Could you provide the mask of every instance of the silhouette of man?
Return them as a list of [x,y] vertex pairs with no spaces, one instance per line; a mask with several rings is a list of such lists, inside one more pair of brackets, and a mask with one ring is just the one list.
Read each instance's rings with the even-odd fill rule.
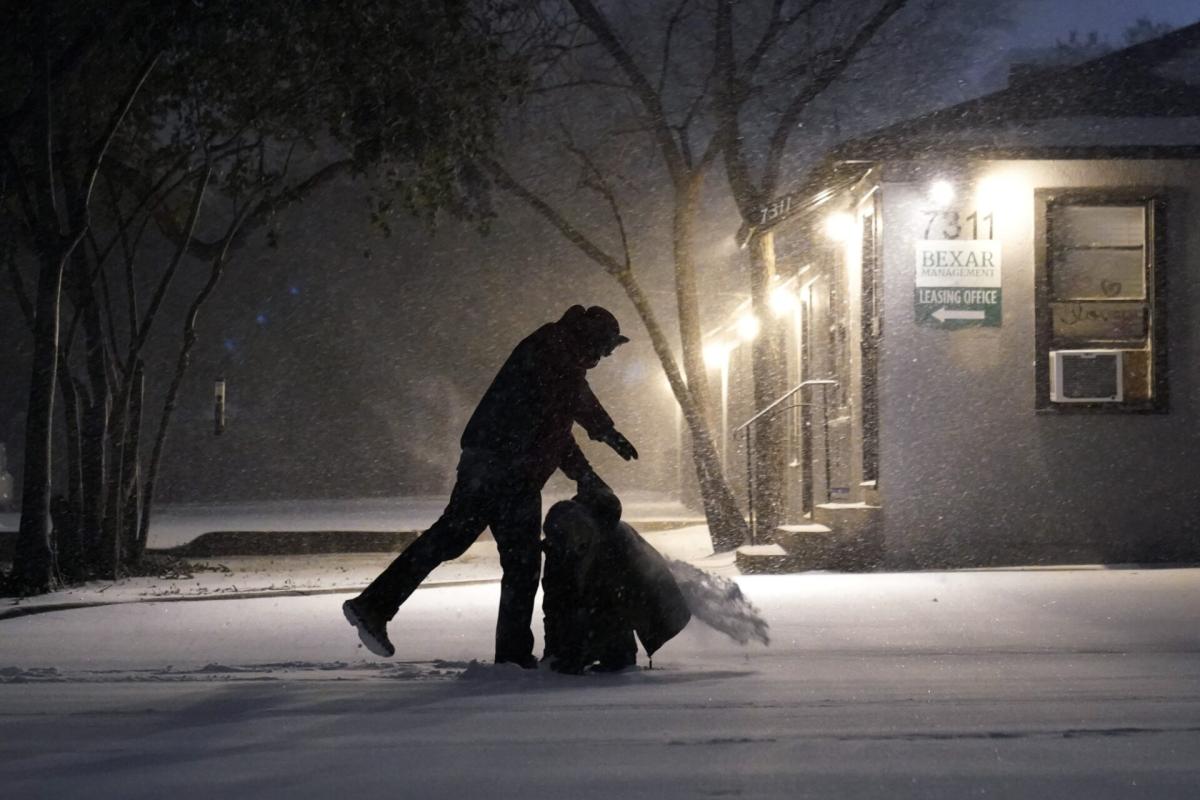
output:
[[556,322],[543,325],[517,345],[496,376],[468,422],[461,439],[462,452],[451,497],[441,517],[396,558],[359,596],[343,603],[343,612],[369,651],[385,657],[395,654],[385,625],[428,574],[441,563],[461,556],[487,526],[497,542],[503,574],[495,644],[495,661],[536,667],[530,623],[540,575],[541,488],[557,468],[577,483],[580,494],[611,491],[591,467],[572,436],[572,424],[579,423],[593,440],[604,442],[626,460],[637,459],[637,451],[616,427],[589,387],[585,373],[629,339],[621,334],[616,318],[604,308],[575,305]]

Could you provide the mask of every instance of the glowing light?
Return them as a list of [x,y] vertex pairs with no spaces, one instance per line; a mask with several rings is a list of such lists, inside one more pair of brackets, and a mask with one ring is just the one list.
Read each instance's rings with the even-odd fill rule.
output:
[[981,213],[989,213],[1007,207],[1015,205],[1020,201],[1023,189],[1019,183],[1008,176],[1000,175],[989,175],[980,180],[976,188],[976,206]]
[[825,225],[825,231],[827,236],[835,241],[844,241],[848,240],[854,229],[855,223],[853,216],[845,212],[838,212],[832,214],[826,218]]
[[703,349],[703,357],[706,365],[710,368],[717,368],[724,365],[731,349],[728,342],[721,340],[714,340],[705,345]]
[[736,324],[736,330],[739,337],[744,341],[752,341],[758,334],[761,327],[760,322],[757,317],[752,314],[746,314],[739,318]]
[[929,197],[932,203],[939,208],[946,208],[955,199],[955,190],[952,184],[946,180],[937,180],[932,183],[929,190]]
[[794,308],[796,304],[796,296],[790,288],[783,286],[777,286],[771,291],[768,302],[773,314],[777,317],[782,317]]

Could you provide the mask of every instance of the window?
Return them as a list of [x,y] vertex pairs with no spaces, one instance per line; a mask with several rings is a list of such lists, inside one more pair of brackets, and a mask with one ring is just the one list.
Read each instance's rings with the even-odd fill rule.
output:
[[[1037,366],[1036,408],[1061,412],[1166,411],[1167,405],[1165,321],[1164,204],[1160,197],[1143,190],[1042,190],[1037,193],[1037,260],[1036,264]],[[1051,392],[1052,384],[1073,373],[1072,387]],[[1080,375],[1089,375],[1093,390],[1079,383]],[[1121,385],[1122,391],[1100,390],[1104,386]],[[1102,374],[1105,369],[1119,369],[1120,375]]]

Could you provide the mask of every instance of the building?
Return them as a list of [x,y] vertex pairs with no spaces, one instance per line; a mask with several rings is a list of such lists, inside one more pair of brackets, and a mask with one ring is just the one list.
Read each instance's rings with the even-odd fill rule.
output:
[[[1200,561],[1200,256],[1200,23],[1076,66],[1037,72],[995,93],[893,126],[838,147],[785,205],[800,211],[773,220],[779,258],[781,308],[790,302],[789,369],[793,383],[827,380],[791,395],[790,472],[792,527],[769,533],[798,567],[877,565],[908,568],[1041,563]],[[735,386],[747,383],[714,337],[715,362]],[[740,446],[735,423],[724,438],[730,454]]]

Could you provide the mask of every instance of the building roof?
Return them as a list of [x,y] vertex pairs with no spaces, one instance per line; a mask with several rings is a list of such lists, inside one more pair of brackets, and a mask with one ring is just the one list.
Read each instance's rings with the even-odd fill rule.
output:
[[1200,22],[1168,34],[1073,66],[1026,71],[1002,90],[881,129],[869,135],[843,143],[830,153],[830,161],[874,160],[962,155],[1032,157],[1161,154],[1164,149],[1200,156]]

